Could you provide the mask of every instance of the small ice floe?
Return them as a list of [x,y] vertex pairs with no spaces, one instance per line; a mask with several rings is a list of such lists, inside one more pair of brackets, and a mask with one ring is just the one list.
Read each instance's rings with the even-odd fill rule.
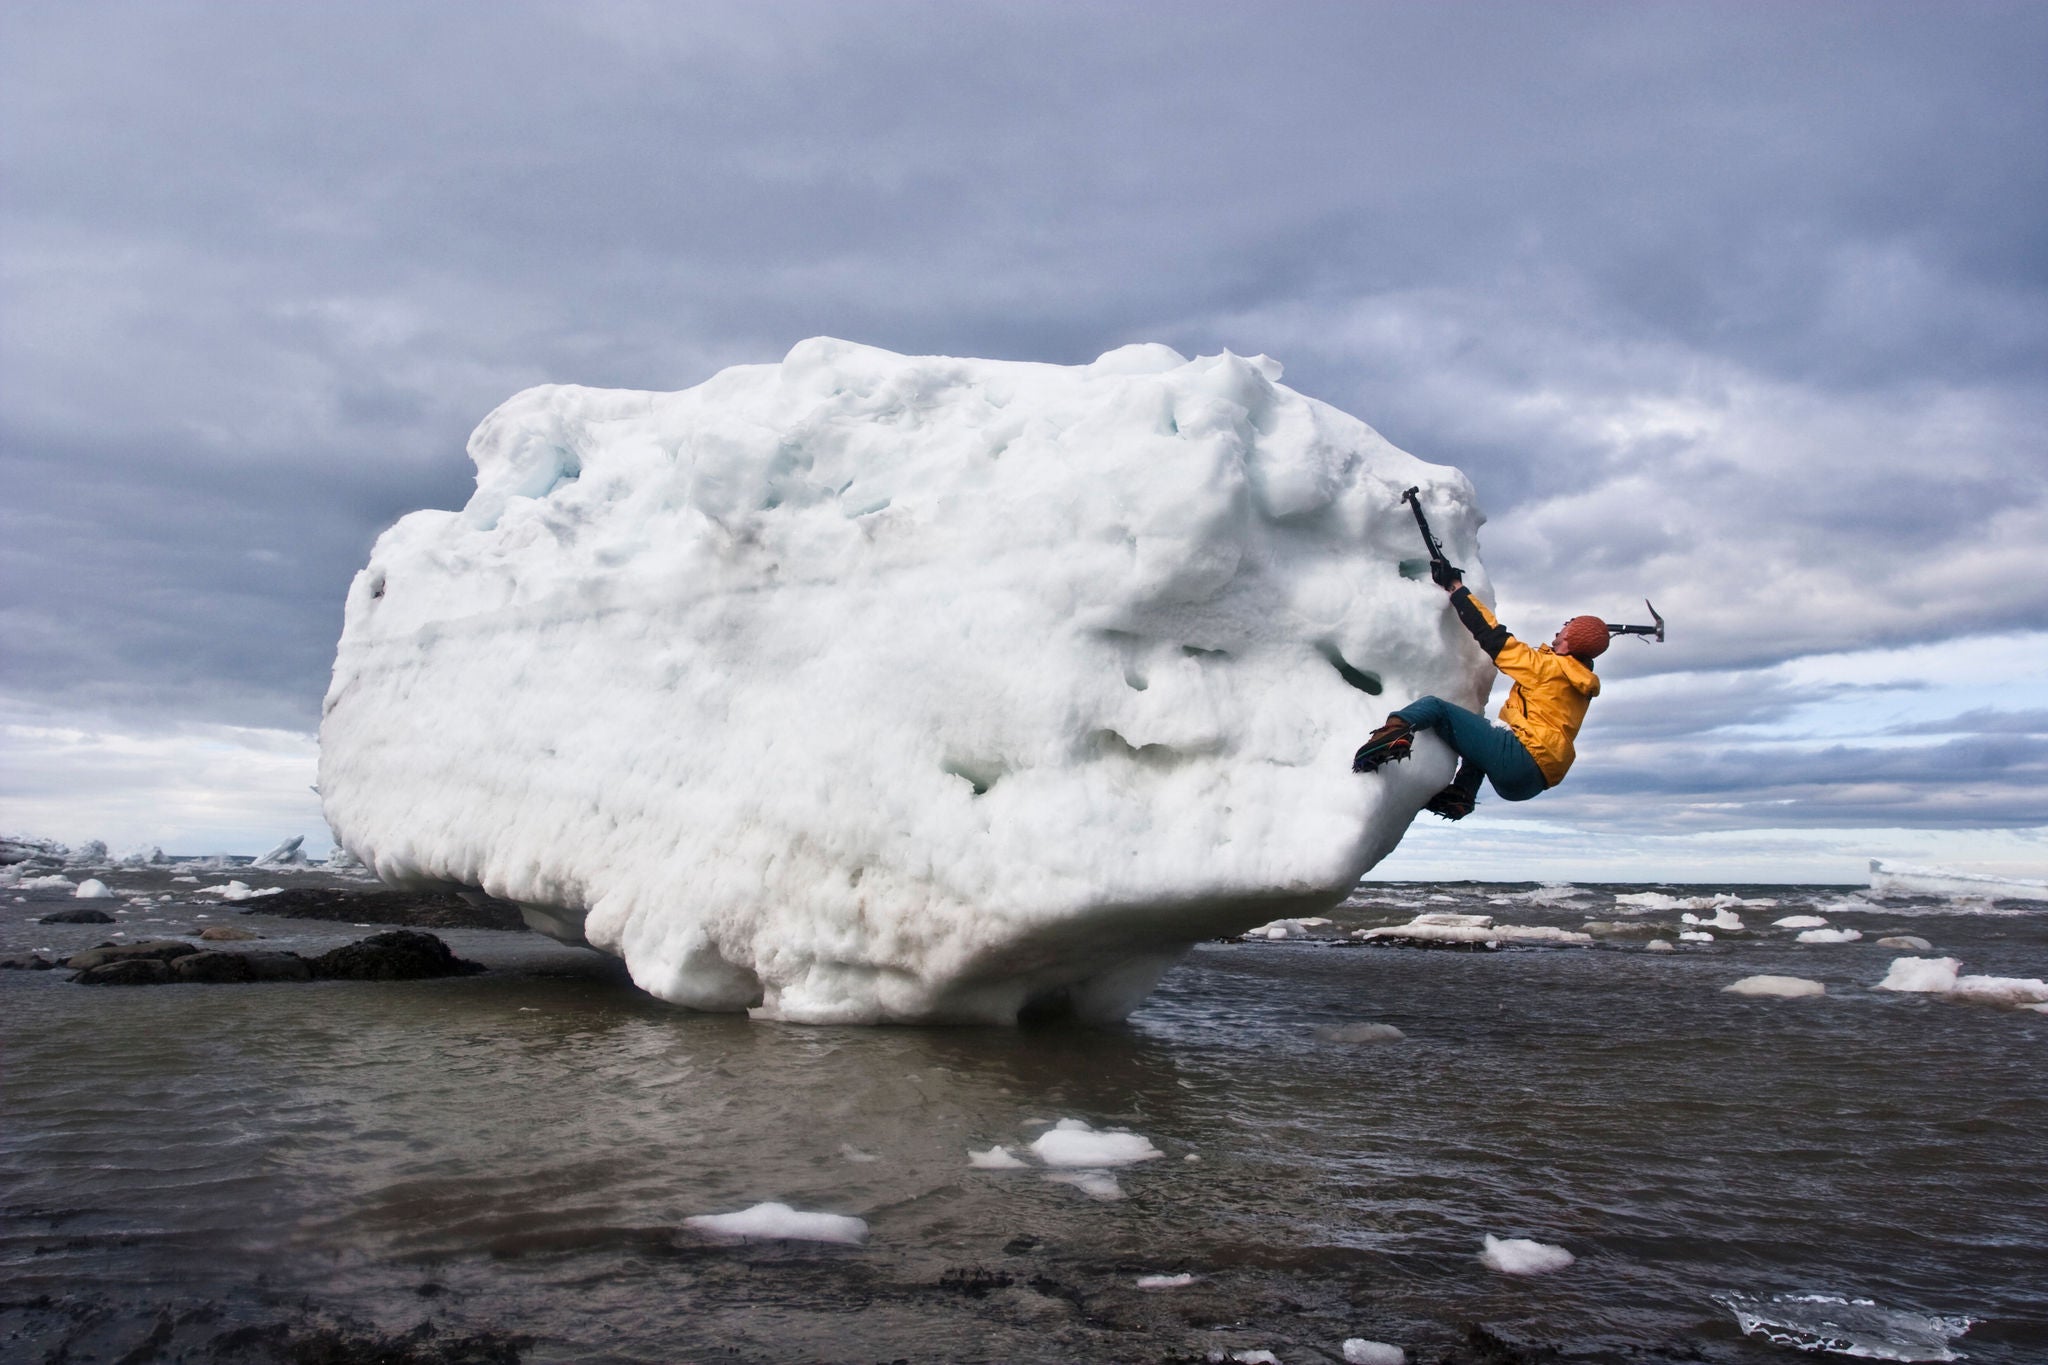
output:
[[1645,945],[1645,949],[1649,951],[1670,952],[1676,950],[1674,943],[1666,939],[1659,938],[1652,940]]
[[114,894],[107,884],[96,878],[88,878],[77,885],[73,893],[75,898],[92,899],[111,898]]
[[1280,1361],[1271,1351],[1262,1349],[1250,1349],[1228,1352],[1213,1349],[1207,1353],[1207,1360],[1217,1365],[1221,1365],[1225,1362],[1237,1362],[1237,1365],[1281,1365]]
[[197,876],[189,875],[179,875],[171,877],[171,881],[177,883],[183,883],[196,884],[200,880]]
[[41,890],[74,889],[78,884],[60,874],[50,874],[42,876],[23,879],[16,884],[19,890]]
[[1349,1338],[1342,1343],[1341,1352],[1346,1365],[1407,1365],[1406,1353],[1402,1348],[1386,1343],[1360,1338]]
[[200,888],[199,894],[216,895],[225,900],[232,902],[282,893],[283,887],[273,887],[257,890],[238,880],[232,880],[223,884]]
[[1027,1168],[1029,1164],[1013,1154],[1005,1145],[997,1144],[986,1150],[980,1151],[970,1149],[968,1154],[970,1166],[977,1169],[1002,1170]]
[[1575,1262],[1575,1256],[1563,1247],[1520,1238],[1501,1239],[1487,1233],[1484,1237],[1480,1259],[1486,1267],[1501,1273],[1517,1275],[1538,1275],[1563,1270]]
[[1487,901],[1492,904],[1511,904],[1554,905],[1590,894],[1570,883],[1547,883],[1529,891],[1487,895]]
[[1825,995],[1826,989],[1822,982],[1802,978],[1768,974],[1745,977],[1722,988],[1724,993],[1762,997],[1799,998]]
[[1030,1144],[1030,1149],[1045,1165],[1060,1168],[1105,1168],[1123,1166],[1160,1158],[1165,1155],[1144,1136],[1126,1131],[1095,1131],[1083,1119],[1060,1119],[1055,1126]]
[[1878,938],[1875,946],[1917,953],[1932,951],[1932,944],[1922,937],[1911,935],[1894,935]]
[[1815,915],[1791,915],[1773,921],[1773,927],[1788,929],[1809,929],[1826,927],[1828,922],[1825,918]]
[[866,1222],[858,1217],[795,1210],[789,1205],[777,1202],[765,1202],[734,1213],[690,1216],[683,1220],[686,1226],[712,1237],[745,1241],[768,1240],[808,1241],[857,1245],[865,1242],[869,1231]]
[[1856,942],[1861,940],[1863,936],[1860,931],[1853,929],[1827,928],[1817,928],[1803,931],[1796,935],[1796,942],[1811,944],[1830,944]]
[[1744,924],[1739,915],[1726,907],[1716,911],[1712,916],[1703,918],[1691,912],[1687,912],[1681,915],[1681,922],[1690,925],[1733,931],[1740,931],[1744,929]]
[[1732,1312],[1742,1332],[1785,1346],[1895,1362],[1945,1362],[1965,1358],[1948,1344],[1968,1331],[1975,1320],[1960,1316],[1937,1316],[1880,1307],[1874,1301],[1821,1293],[1785,1294],[1765,1298],[1731,1293],[1715,1297]]
[[1678,933],[1678,940],[1688,942],[1714,942],[1716,937],[1713,933],[1701,930],[1688,930]]
[[1355,931],[1350,937],[1366,941],[1386,941],[1395,943],[1460,944],[1494,947],[1507,943],[1591,944],[1591,935],[1550,926],[1499,925],[1488,915],[1434,912],[1417,915],[1408,923]]
[[1124,1192],[1113,1174],[1106,1170],[1063,1170],[1046,1174],[1043,1178],[1048,1182],[1072,1186],[1092,1198],[1106,1202],[1124,1199]]
[[269,868],[303,866],[308,863],[308,855],[303,851],[304,835],[296,835],[290,837],[253,861],[252,866],[260,868]]
[[849,1143],[842,1143],[838,1150],[841,1157],[846,1160],[858,1164],[874,1163],[880,1160],[877,1155],[860,1150]]
[[1284,940],[1309,938],[1308,930],[1302,921],[1294,919],[1280,919],[1246,931],[1242,936],[1247,939]]
[[2038,979],[1960,974],[1960,959],[1903,957],[1894,960],[1877,989],[1897,992],[1935,994],[1968,1002],[2029,1008],[2048,1003],[2048,983]]
[[1177,1274],[1158,1274],[1139,1276],[1136,1280],[1136,1287],[1142,1290],[1168,1290],[1186,1287],[1194,1283],[1196,1277],[1191,1273],[1179,1273]]
[[1400,1029],[1392,1025],[1380,1023],[1352,1023],[1339,1025],[1323,1025],[1314,1029],[1314,1036],[1321,1041],[1345,1044],[1374,1044],[1403,1041],[1406,1036]]
[[1644,913],[1650,911],[1688,911],[1734,909],[1763,909],[1775,907],[1778,903],[1774,898],[1741,898],[1728,893],[1720,893],[1708,896],[1680,897],[1651,891],[1616,895],[1615,904],[1626,909],[1628,913]]

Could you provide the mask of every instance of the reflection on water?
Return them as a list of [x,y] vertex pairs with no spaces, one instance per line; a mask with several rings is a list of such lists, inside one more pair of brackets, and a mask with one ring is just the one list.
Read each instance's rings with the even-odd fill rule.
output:
[[[1755,926],[1827,901],[1867,942],[1814,948],[1765,928],[1676,955],[1623,947],[1476,954],[1288,943],[1201,946],[1127,1026],[1110,1030],[810,1029],[680,1013],[637,994],[606,961],[526,935],[445,934],[493,973],[442,982],[85,990],[52,973],[0,973],[6,1039],[0,1249],[15,1295],[91,1293],[112,1301],[210,1300],[251,1319],[303,1296],[376,1322],[496,1322],[534,1335],[530,1359],[670,1360],[731,1347],[740,1359],[1160,1359],[1175,1351],[1272,1349],[1283,1361],[1334,1359],[1345,1336],[1401,1342],[1432,1360],[1474,1321],[1590,1356],[1634,1351],[1766,1361],[1786,1352],[1741,1331],[1721,1302],[1731,1295],[1846,1294],[1904,1312],[1979,1319],[1955,1347],[1978,1361],[2048,1356],[2042,1016],[1871,991],[1895,953],[1869,945],[1908,906],[1844,912],[1839,893],[1712,887],[1781,902],[1743,915]],[[1122,1200],[1099,1200],[1039,1169],[973,1170],[968,1149],[1025,1145],[1061,1117],[1141,1132],[1167,1155],[1115,1173]],[[1442,908],[1566,926],[1619,914],[1612,893],[1409,887],[1349,907],[1332,933]],[[866,1218],[867,1246],[715,1245],[690,1235],[682,1220],[768,1201]],[[2042,975],[2048,949],[2037,917],[1919,914],[1913,929],[1986,974]],[[1563,1244],[1579,1259],[1557,1276],[1507,1278],[1476,1259],[1486,1233]],[[1723,995],[1729,980],[1765,971],[1824,980],[1827,997],[1788,1001]],[[361,931],[256,918],[275,946],[324,947]],[[1404,1042],[1335,1042],[1330,1024],[1394,1024]],[[5,926],[10,951],[53,936],[14,905]],[[1140,1274],[1194,1274],[1182,1290],[1138,1290]]]

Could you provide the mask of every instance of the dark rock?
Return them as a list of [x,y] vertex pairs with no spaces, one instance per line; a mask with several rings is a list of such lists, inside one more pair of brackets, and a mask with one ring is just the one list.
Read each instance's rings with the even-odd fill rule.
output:
[[204,941],[234,941],[259,939],[263,936],[253,931],[230,925],[214,925],[198,930],[196,936]]
[[174,940],[147,940],[129,944],[103,944],[76,954],[67,960],[65,965],[75,970],[87,970],[107,963],[136,959],[153,959],[166,962],[201,951],[192,944]]
[[158,958],[144,957],[131,957],[102,962],[80,972],[73,980],[76,984],[91,985],[146,985],[167,983],[173,979],[169,962]]
[[248,958],[239,953],[211,951],[201,951],[180,957],[171,963],[171,973],[176,981],[192,983],[233,983],[252,981],[254,977]]
[[101,910],[90,908],[79,908],[55,912],[38,918],[35,922],[39,924],[109,924],[117,922],[115,917]]
[[251,974],[248,979],[260,982],[307,981],[312,979],[312,971],[306,960],[291,952],[254,952],[240,955],[249,967]]
[[431,934],[403,929],[373,935],[356,943],[337,948],[310,960],[311,973],[319,979],[368,980],[399,980],[426,979],[482,972],[482,966],[456,958],[443,941]]
[[55,962],[43,958],[38,955],[32,954],[24,957],[16,957],[0,958],[0,970],[49,970],[56,966]]

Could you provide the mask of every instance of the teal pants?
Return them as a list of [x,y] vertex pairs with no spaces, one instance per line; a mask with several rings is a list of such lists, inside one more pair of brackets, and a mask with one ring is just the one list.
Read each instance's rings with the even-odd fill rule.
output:
[[1515,802],[1531,799],[1547,789],[1548,783],[1532,756],[1512,731],[1476,713],[1433,696],[1425,696],[1393,713],[1418,730],[1434,730],[1463,760],[1452,785],[1469,797],[1476,794],[1482,778],[1489,780],[1495,792],[1504,800]]

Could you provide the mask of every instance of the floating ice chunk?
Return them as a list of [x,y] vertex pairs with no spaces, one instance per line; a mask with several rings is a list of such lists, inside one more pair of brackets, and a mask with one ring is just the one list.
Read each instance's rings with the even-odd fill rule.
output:
[[1143,1290],[1163,1290],[1185,1287],[1194,1283],[1196,1277],[1191,1273],[1184,1273],[1174,1274],[1159,1274],[1139,1276],[1136,1280],[1136,1287]]
[[1690,930],[1680,932],[1677,936],[1679,940],[1689,942],[1714,942],[1716,937],[1713,933],[1701,930]]
[[1712,917],[1702,918],[1690,912],[1681,915],[1681,921],[1686,924],[1695,925],[1731,931],[1739,931],[1744,928],[1743,921],[1735,912],[1724,907],[1719,909]]
[[1406,1036],[1397,1026],[1381,1023],[1352,1023],[1340,1025],[1324,1025],[1314,1029],[1314,1036],[1323,1041],[1346,1044],[1373,1044],[1403,1041]]
[[1779,903],[1775,898],[1742,898],[1725,892],[1706,896],[1679,897],[1652,891],[1617,895],[1615,899],[1616,906],[1631,907],[1635,913],[1650,911],[1687,911],[1735,909],[1760,909],[1774,907]]
[[1961,962],[1955,958],[1939,958],[1901,957],[1892,962],[1885,978],[1878,984],[1877,989],[1898,992],[1927,993],[1947,993],[1955,988]]
[[1913,935],[1896,935],[1878,938],[1875,946],[1918,953],[1932,951],[1932,945],[1927,939]]
[[1074,1170],[1049,1173],[1043,1177],[1048,1181],[1071,1186],[1080,1190],[1092,1198],[1106,1202],[1124,1199],[1124,1192],[1112,1173],[1104,1170]]
[[1675,944],[1668,940],[1660,938],[1652,940],[1645,945],[1645,950],[1664,952],[1676,951]]
[[1416,539],[1393,515],[1410,484],[1477,589],[1477,508],[1467,479],[1399,452],[1360,421],[1276,383],[1270,362],[1125,349],[1083,367],[908,356],[822,338],[799,343],[780,364],[736,367],[674,395],[544,386],[510,398],[470,438],[477,488],[462,512],[416,511],[385,532],[351,587],[321,728],[319,793],[334,836],[388,881],[457,883],[549,910],[556,931],[624,958],[639,986],[679,1005],[817,1022],[1003,1021],[1051,1004],[1095,1020],[1125,1015],[1192,943],[1337,905],[1396,842],[1454,759],[1432,736],[1400,771],[1365,779],[1348,771],[1350,751],[1390,701],[1431,693],[1479,706],[1494,670],[1448,619],[1440,592],[1400,573]]
[[871,1164],[880,1161],[880,1156],[855,1148],[851,1143],[842,1143],[839,1148],[839,1154],[845,1159],[856,1164]]
[[868,1225],[860,1218],[826,1213],[802,1212],[780,1202],[764,1202],[735,1213],[691,1216],[684,1219],[685,1225],[713,1237],[743,1240],[780,1240],[862,1244],[868,1236]]
[[1829,1294],[1786,1294],[1765,1298],[1729,1293],[1718,1300],[1733,1313],[1742,1332],[1785,1346],[1879,1360],[1903,1362],[1944,1362],[1965,1358],[1950,1347],[1949,1342],[1967,1332],[1975,1320],[1959,1316],[1937,1316],[1879,1307],[1874,1301]]
[[1164,1157],[1163,1153],[1142,1135],[1128,1132],[1099,1132],[1092,1129],[1081,1119],[1061,1119],[1057,1125],[1030,1144],[1030,1150],[1048,1166],[1067,1168],[1099,1168],[1121,1166]]
[[1723,992],[1749,996],[1796,998],[1825,995],[1826,991],[1824,984],[1818,981],[1796,977],[1766,974],[1745,977],[1722,988]]
[[1207,1359],[1220,1365],[1224,1362],[1236,1362],[1240,1365],[1282,1365],[1272,1351],[1261,1349],[1237,1350],[1226,1353],[1220,1350],[1212,1350],[1207,1353]]
[[232,880],[223,884],[200,888],[198,894],[219,895],[222,899],[232,902],[282,893],[283,888],[276,887],[253,889],[245,883],[238,880]]
[[1028,1168],[1028,1163],[1017,1157],[1005,1145],[997,1144],[986,1150],[969,1150],[969,1161],[971,1168],[999,1170]]
[[1985,1003],[2027,1006],[2048,1001],[2048,982],[2037,979],[1971,975],[1957,977],[1953,992],[1956,997],[1979,1003]]
[[1506,1274],[1523,1275],[1545,1274],[1565,1269],[1575,1262],[1575,1256],[1563,1247],[1527,1239],[1502,1239],[1487,1233],[1484,1238],[1480,1259],[1487,1268]]
[[1512,942],[1565,944],[1590,944],[1593,940],[1590,934],[1550,926],[1496,925],[1491,916],[1467,914],[1429,913],[1416,916],[1410,923],[1355,931],[1352,938],[1368,941],[1463,943],[1493,945]]
[[24,879],[15,884],[22,890],[41,890],[72,889],[78,885],[69,878],[58,874],[51,874],[42,876]]
[[1803,931],[1796,936],[1796,942],[1812,944],[1827,944],[1844,943],[1860,941],[1863,936],[1860,931],[1853,929],[1829,928],[1817,928]]
[[1408,1365],[1405,1351],[1398,1346],[1361,1338],[1349,1338],[1342,1343],[1341,1352],[1346,1365]]
[[303,866],[309,861],[302,848],[305,836],[295,834],[253,861],[252,866],[259,868],[269,868]]
[[195,884],[200,880],[197,876],[189,875],[175,875],[170,880],[175,883],[184,883]]
[[1251,939],[1283,940],[1290,939],[1304,939],[1309,937],[1308,930],[1303,921],[1296,919],[1282,919],[1245,931],[1244,938]]
[[1825,918],[1815,915],[1793,915],[1780,918],[1772,922],[1775,927],[1789,929],[1805,929],[1826,927],[1828,922]]
[[110,898],[115,894],[107,884],[96,878],[87,878],[76,886],[73,894],[75,898],[90,899]]

